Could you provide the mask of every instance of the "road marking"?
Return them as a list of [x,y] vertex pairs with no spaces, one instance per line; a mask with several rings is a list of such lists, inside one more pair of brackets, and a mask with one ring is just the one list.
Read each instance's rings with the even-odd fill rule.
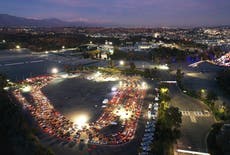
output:
[[33,60],[35,61],[30,61],[30,63],[37,63],[45,61],[43,60]]
[[13,63],[3,64],[6,66],[11,66],[24,64],[24,62],[16,62],[18,63]]
[[196,123],[197,121],[195,116],[194,115],[190,115],[191,122]]
[[187,116],[194,115],[196,117],[209,117],[210,115],[210,113],[208,112],[204,113],[206,112],[198,111],[181,111],[182,115],[183,116]]
[[30,61],[20,62],[12,63],[0,64],[0,67],[9,66],[13,66],[26,64],[33,63],[40,63],[44,61],[45,60],[33,60],[35,61]]
[[199,152],[197,152],[189,150],[185,150],[177,149],[177,152],[182,153],[190,154],[195,155],[211,155],[209,153]]

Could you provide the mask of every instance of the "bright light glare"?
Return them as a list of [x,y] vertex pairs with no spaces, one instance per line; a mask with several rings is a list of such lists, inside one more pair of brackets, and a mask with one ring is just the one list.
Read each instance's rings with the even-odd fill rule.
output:
[[167,93],[168,92],[168,88],[161,88],[160,90],[162,94]]
[[203,155],[211,155],[208,153],[198,152],[187,150],[182,150],[178,149],[177,152],[190,154]]
[[76,124],[79,129],[81,129],[86,126],[87,126],[87,122],[89,118],[87,117],[89,116],[83,114],[78,116],[74,119],[74,124]]
[[16,49],[20,49],[21,47],[18,45],[16,45]]
[[101,74],[98,70],[96,73],[96,76],[100,76]]
[[9,87],[5,87],[2,89],[6,90],[9,90]]
[[113,87],[111,88],[112,92],[113,92],[117,91],[117,87]]
[[65,49],[65,46],[62,46],[62,49]]
[[63,78],[68,78],[68,74],[64,74],[60,76]]
[[115,110],[115,113],[118,117],[119,115],[122,120],[129,119],[131,116],[132,112],[130,111],[128,111],[123,108],[120,109],[118,110],[119,109]]
[[161,70],[169,70],[169,67],[166,65],[160,65],[157,67]]
[[149,120],[150,118],[151,120],[151,111],[148,111],[147,115]]
[[31,88],[30,86],[24,86],[22,89],[23,92],[30,92]]
[[122,60],[118,62],[120,63],[119,64],[122,66],[126,63]]
[[58,69],[57,68],[53,68],[51,71],[52,74],[57,74],[58,73]]
[[146,89],[147,87],[147,83],[146,82],[142,82],[141,86],[142,86],[143,89]]

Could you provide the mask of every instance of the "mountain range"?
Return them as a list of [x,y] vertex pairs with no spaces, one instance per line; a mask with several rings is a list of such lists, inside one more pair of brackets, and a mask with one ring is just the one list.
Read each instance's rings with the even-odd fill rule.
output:
[[64,21],[56,18],[44,19],[33,19],[21,17],[14,16],[6,14],[0,14],[0,27],[21,27],[26,26],[43,27],[57,27],[74,26],[105,26],[108,24],[99,24],[87,22],[83,22],[79,21],[73,22]]

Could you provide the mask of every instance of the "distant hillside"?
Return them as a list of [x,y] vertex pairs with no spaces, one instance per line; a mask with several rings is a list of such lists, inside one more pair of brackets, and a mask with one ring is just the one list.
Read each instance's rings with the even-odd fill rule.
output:
[[55,18],[47,19],[41,19],[41,20],[25,18],[22,17],[18,17],[6,14],[0,14],[0,27],[6,26],[15,27],[28,26],[45,27],[54,27],[69,26],[88,26],[93,25],[93,23],[79,22],[68,22],[60,20]]

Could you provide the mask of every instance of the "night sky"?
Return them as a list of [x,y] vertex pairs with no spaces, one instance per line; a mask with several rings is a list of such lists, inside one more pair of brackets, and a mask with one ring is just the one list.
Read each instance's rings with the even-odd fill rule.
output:
[[56,18],[68,21],[82,21],[100,23],[111,23],[124,25],[141,26],[209,26],[230,24],[230,0],[0,0],[0,13],[14,15],[24,17],[40,19],[47,18]]

